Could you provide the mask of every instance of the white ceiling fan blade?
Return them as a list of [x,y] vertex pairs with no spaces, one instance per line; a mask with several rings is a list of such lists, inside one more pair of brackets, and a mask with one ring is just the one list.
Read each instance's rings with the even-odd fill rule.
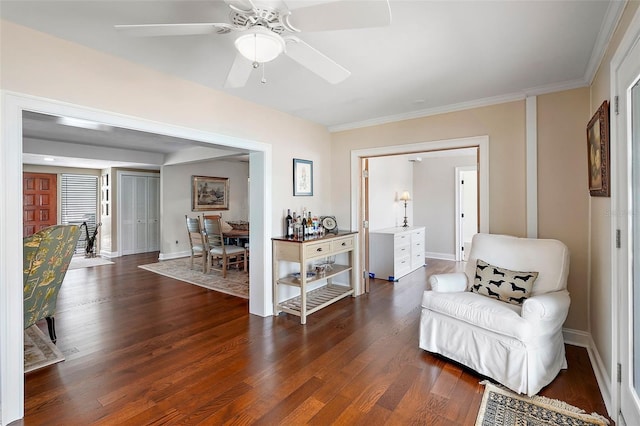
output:
[[237,53],[233,63],[227,76],[224,86],[226,88],[237,88],[244,87],[249,78],[251,73],[253,69],[252,62],[247,59],[239,53]]
[[293,27],[303,32],[353,29],[386,26],[391,24],[391,13],[388,0],[370,0],[364,1],[339,0],[331,2],[304,7],[293,10],[287,21]]
[[224,0],[227,5],[231,8],[237,11],[249,12],[255,9],[255,6],[252,0]]
[[351,73],[343,67],[306,43],[293,35],[285,38],[287,42],[286,54],[292,59],[324,79],[330,83],[335,84],[339,83],[349,77]]
[[237,28],[233,26],[225,23],[189,23],[185,24],[153,24],[131,25],[115,25],[116,30],[131,36],[147,37],[162,36],[202,35],[216,33],[226,33]]

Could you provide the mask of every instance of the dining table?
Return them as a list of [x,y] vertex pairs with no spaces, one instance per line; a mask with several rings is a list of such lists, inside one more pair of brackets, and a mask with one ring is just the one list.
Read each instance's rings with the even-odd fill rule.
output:
[[249,230],[247,229],[235,229],[235,228],[229,231],[223,232],[223,237],[226,239],[233,239],[235,240],[235,244],[241,246],[240,242],[243,240],[249,240]]

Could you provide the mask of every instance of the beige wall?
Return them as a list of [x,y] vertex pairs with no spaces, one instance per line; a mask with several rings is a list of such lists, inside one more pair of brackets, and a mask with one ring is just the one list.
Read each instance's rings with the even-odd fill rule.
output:
[[588,118],[589,91],[587,87],[540,96],[537,100],[538,140],[538,232],[539,238],[553,238],[561,240],[568,246],[571,253],[568,289],[571,294],[571,310],[564,327],[588,331],[588,205],[589,199],[587,179],[586,150],[586,125]]
[[490,232],[522,236],[526,236],[525,205],[525,101],[519,101],[485,107],[439,115],[402,121],[375,126],[339,132],[332,134],[332,173],[333,203],[340,222],[349,223],[350,217],[350,192],[345,189],[350,187],[350,156],[352,150],[403,144],[426,142],[485,135],[489,135],[490,167]]
[[[609,376],[612,377],[613,354],[612,333],[613,327],[618,326],[612,321],[611,268],[611,199],[607,197],[590,197],[590,212],[591,220],[589,226],[591,252],[589,253],[590,269],[590,316],[589,320],[590,330],[598,353],[601,358]],[[585,121],[585,125],[604,100],[611,101],[610,85],[611,81],[610,63],[635,13],[640,7],[640,1],[629,1],[626,6],[625,10],[590,88],[590,105]]]
[[[2,41],[0,87],[5,90],[36,96],[188,128],[248,139],[272,145],[273,193],[273,233],[281,233],[282,210],[288,207],[298,209],[303,205],[313,212],[323,213],[331,211],[329,133],[325,127],[200,85],[173,77],[112,56],[5,21],[0,21],[0,37]],[[292,161],[293,157],[314,160],[314,197],[292,197]],[[113,250],[117,248],[117,241],[113,240]]]

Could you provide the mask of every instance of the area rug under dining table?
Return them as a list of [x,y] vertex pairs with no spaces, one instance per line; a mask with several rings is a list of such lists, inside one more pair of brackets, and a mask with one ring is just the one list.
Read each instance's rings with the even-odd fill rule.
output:
[[249,277],[248,273],[244,271],[231,269],[227,271],[227,277],[223,279],[221,271],[213,271],[206,274],[200,269],[202,264],[200,259],[195,260],[193,270],[190,266],[190,259],[187,257],[178,259],[166,260],[151,264],[141,265],[139,267],[146,270],[165,276],[212,290],[246,299],[249,299]]

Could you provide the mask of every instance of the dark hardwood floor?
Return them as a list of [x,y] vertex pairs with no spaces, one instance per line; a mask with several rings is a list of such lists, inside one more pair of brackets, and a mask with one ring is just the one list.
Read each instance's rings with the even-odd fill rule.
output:
[[[394,283],[373,279],[370,294],[341,301],[308,317],[306,326],[299,325],[299,318],[287,315],[263,318],[248,314],[248,301],[150,273],[135,266],[156,261],[157,253],[117,258],[114,265],[68,271],[59,299],[56,319],[58,343],[67,361],[26,375],[25,419],[14,423],[27,425],[150,424],[269,424],[370,424],[473,425],[483,392],[482,376],[417,348],[421,296],[429,274],[455,269],[455,262],[429,260],[428,266]],[[587,354],[584,348],[567,346],[569,368],[540,394],[565,401],[589,412],[606,413]]]

